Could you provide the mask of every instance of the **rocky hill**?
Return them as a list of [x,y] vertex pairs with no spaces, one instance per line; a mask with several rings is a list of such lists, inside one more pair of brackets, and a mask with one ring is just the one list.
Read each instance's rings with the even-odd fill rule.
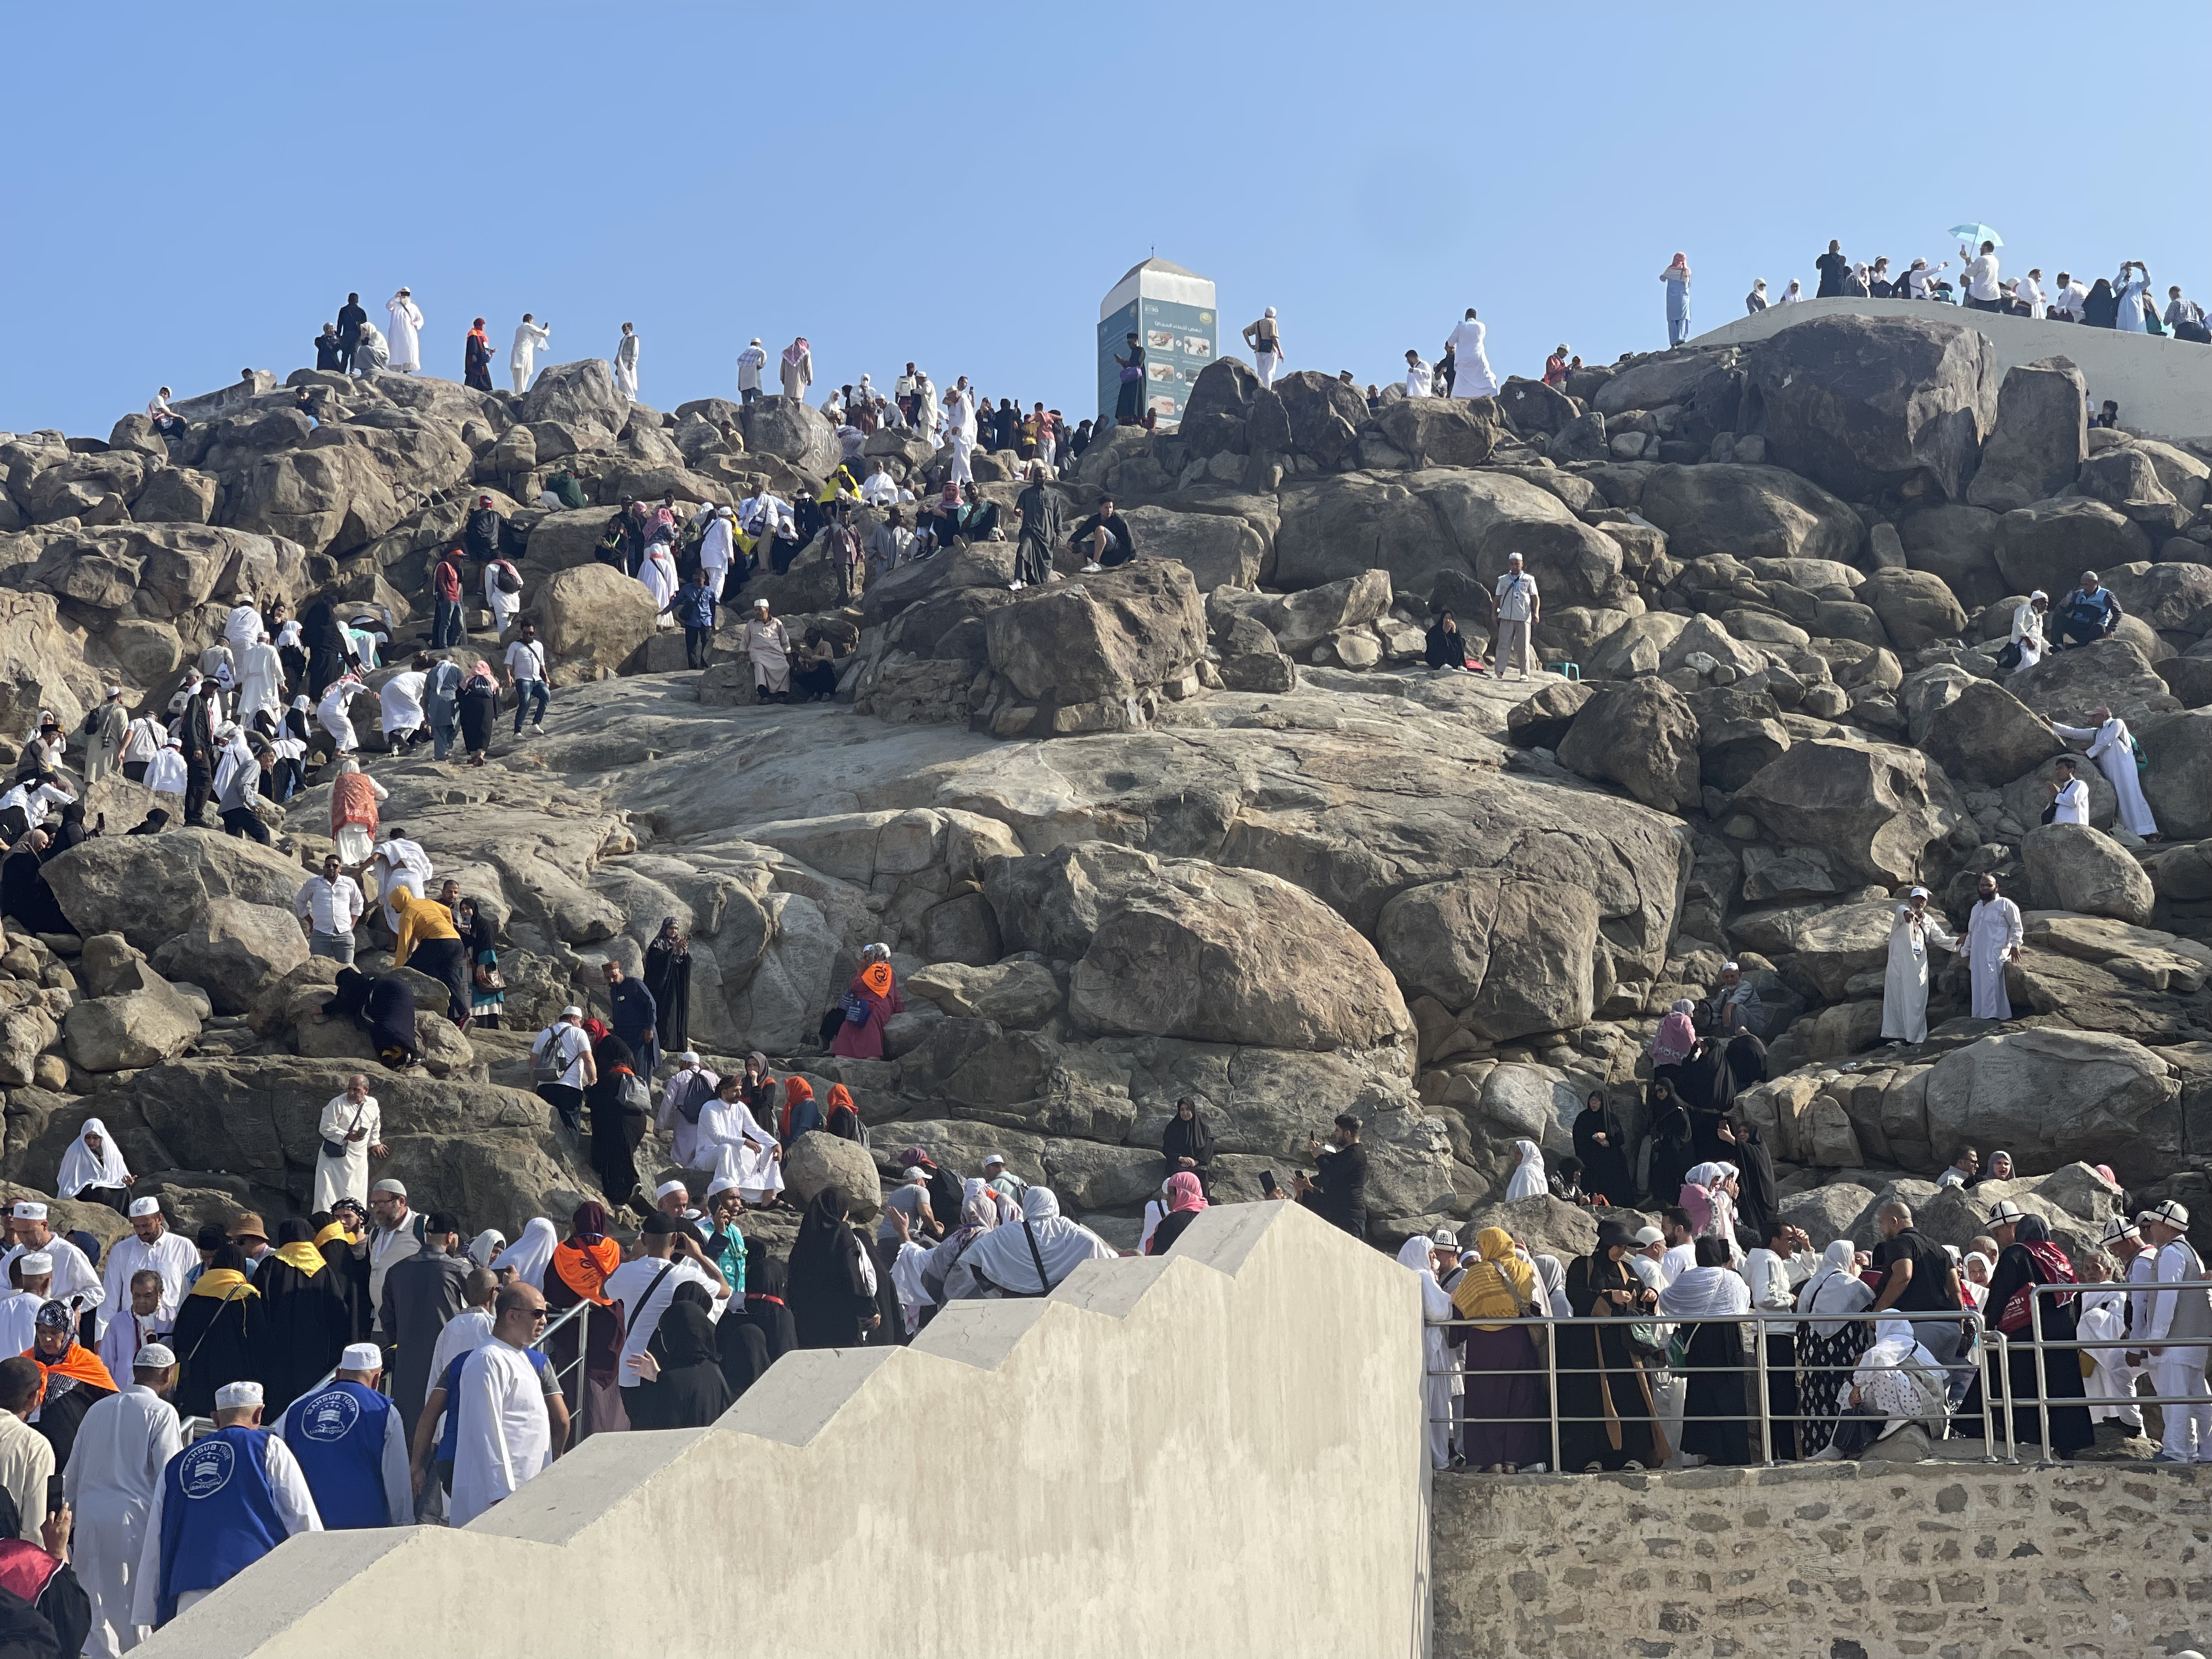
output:
[[[1125,1243],[1161,1174],[1158,1134],[1178,1095],[1207,1103],[1231,1199],[1299,1166],[1305,1139],[1346,1109],[1367,1121],[1377,1240],[1489,1208],[1524,1135],[1562,1153],[1585,1094],[1607,1091],[1638,1139],[1656,1017],[1738,959],[1772,1009],[1772,1082],[1744,1096],[1817,1243],[1853,1225],[1889,1186],[1919,1195],[1960,1140],[2011,1149],[2031,1192],[2080,1239],[2122,1199],[2084,1160],[2142,1191],[2201,1186],[2190,1110],[2212,1066],[2212,527],[2204,508],[2211,449],[2084,428],[2081,377],[2061,358],[1998,375],[1972,330],[1905,314],[1815,320],[1749,349],[1675,350],[1466,404],[1390,395],[1374,415],[1350,386],[1309,372],[1263,388],[1232,359],[1206,370],[1175,434],[1110,430],[1058,484],[1079,512],[1109,491],[1138,526],[1143,560],[1012,593],[1011,544],[960,544],[890,575],[848,611],[821,546],[741,590],[849,648],[836,703],[758,707],[726,629],[713,667],[690,672],[639,586],[590,557],[611,505],[625,494],[710,502],[818,488],[836,447],[819,412],[781,399],[630,407],[597,361],[548,368],[520,399],[410,376],[262,375],[177,406],[193,428],[173,447],[131,416],[103,440],[29,433],[0,441],[0,733],[76,719],[107,682],[163,705],[238,593],[384,605],[404,644],[423,636],[425,571],[484,489],[528,536],[524,599],[556,662],[545,732],[497,743],[484,769],[371,752],[385,811],[497,920],[515,1030],[459,1034],[426,1012],[424,1068],[378,1079],[396,1173],[483,1225],[565,1211],[593,1182],[528,1088],[526,1034],[676,916],[693,938],[692,1042],[713,1057],[755,1048],[857,1097],[881,1164],[917,1143],[971,1170],[991,1149]],[[141,1175],[193,1218],[241,1203],[282,1213],[306,1199],[319,1108],[366,1048],[315,1012],[329,976],[283,911],[329,829],[324,787],[293,803],[276,851],[198,831],[93,842],[48,866],[74,935],[9,936],[0,994],[6,1181],[43,1188],[82,1119],[101,1115]],[[1875,1052],[1891,899],[1917,880],[1958,925],[1986,871],[2030,914],[2007,1025],[1966,1020],[1961,968],[1940,981],[1926,1046]],[[2094,775],[2096,830],[2039,827],[2056,741],[2035,717],[2079,724],[2100,703],[2131,722],[2166,842],[2150,848],[2113,829],[2112,792]],[[1422,629],[1448,606],[1475,633],[1510,552],[1542,585],[1541,655],[1575,672],[1504,684],[1422,665]],[[2096,568],[2129,613],[2116,636],[2007,678],[1994,659],[2022,595],[2061,592]],[[822,1056],[813,1030],[872,939],[890,943],[907,1006],[880,1062]],[[555,463],[576,472],[596,506],[549,514],[531,504]],[[939,459],[910,432],[866,445],[915,482]],[[95,792],[112,828],[137,821],[151,798],[122,782]],[[1011,457],[975,457],[985,494],[1012,512]]]

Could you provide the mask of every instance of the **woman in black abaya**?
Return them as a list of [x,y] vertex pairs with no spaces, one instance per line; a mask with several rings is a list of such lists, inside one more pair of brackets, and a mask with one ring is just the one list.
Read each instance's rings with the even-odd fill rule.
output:
[[[585,1102],[591,1112],[591,1158],[610,1206],[618,1207],[631,1201],[641,1186],[633,1152],[642,1139],[646,1115],[623,1103],[623,1084],[634,1076],[638,1061],[624,1040],[610,1033],[592,1046],[598,1080],[585,1089]],[[650,1209],[649,1201],[640,1207]]]
[[645,1380],[629,1392],[634,1397],[627,1401],[631,1428],[666,1430],[708,1427],[726,1411],[733,1398],[720,1365],[708,1292],[696,1282],[680,1283],[645,1351],[652,1364],[640,1368]]
[[659,1043],[663,1054],[680,1054],[688,1048],[689,996],[691,962],[688,942],[678,929],[677,917],[664,917],[659,935],[645,949],[642,980],[655,1002]]
[[1651,1150],[1649,1169],[1649,1189],[1653,1205],[1662,1208],[1676,1203],[1687,1171],[1699,1161],[1693,1154],[1692,1122],[1687,1110],[1669,1079],[1657,1078],[1650,1085],[1645,1103],[1650,1122]]
[[789,1256],[785,1292],[794,1323],[797,1345],[804,1349],[860,1346],[878,1320],[875,1263],[846,1218],[847,1200],[843,1190],[835,1185],[822,1189],[807,1206]]
[[1202,1190],[1209,1190],[1214,1152],[1213,1139],[1193,1098],[1181,1098],[1164,1129],[1161,1148],[1168,1176],[1185,1170],[1197,1175]]
[[1625,1138],[1619,1117],[1608,1109],[1602,1091],[1592,1092],[1572,1127],[1576,1154],[1584,1168],[1582,1184],[1585,1193],[1602,1194],[1610,1206],[1632,1207],[1636,1199],[1635,1185],[1625,1149]]

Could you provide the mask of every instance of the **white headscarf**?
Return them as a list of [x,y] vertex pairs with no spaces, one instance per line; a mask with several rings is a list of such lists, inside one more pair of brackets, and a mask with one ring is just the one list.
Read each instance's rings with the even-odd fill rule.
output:
[[1686,1172],[1684,1177],[1685,1184],[1695,1185],[1711,1189],[1720,1177],[1722,1173],[1729,1166],[1709,1162],[1698,1164]]
[[1531,1259],[1548,1303],[1550,1314],[1556,1318],[1572,1317],[1572,1310],[1565,1292],[1564,1266],[1555,1255],[1540,1254]]
[[1091,1231],[1060,1215],[1056,1196],[1043,1186],[1030,1186],[1022,1196],[1022,1225],[1000,1225],[975,1240],[963,1261],[999,1286],[1019,1291],[1031,1291],[1036,1285],[1036,1260],[1031,1257],[1030,1241],[1035,1240],[1036,1258],[1042,1261],[1047,1278],[1055,1288],[1084,1261],[1112,1259],[1117,1252]]
[[531,1219],[520,1240],[501,1255],[500,1266],[514,1270],[520,1281],[543,1290],[543,1277],[559,1241],[554,1224],[547,1218],[540,1217]]
[[467,1254],[477,1266],[489,1269],[493,1266],[494,1256],[507,1244],[505,1234],[495,1229],[487,1229],[478,1234],[468,1246]]
[[[1824,1253],[1823,1265],[1808,1279],[1800,1293],[1796,1305],[1799,1313],[1845,1315],[1864,1311],[1875,1299],[1871,1288],[1852,1271],[1856,1253],[1854,1243],[1847,1238],[1832,1241]],[[1811,1322],[1814,1335],[1823,1339],[1832,1339],[1842,1329],[1843,1321],[1815,1319]]]
[[1534,1141],[1521,1138],[1514,1142],[1521,1160],[1512,1173],[1504,1194],[1505,1202],[1545,1194],[1548,1191],[1545,1163],[1540,1148]]
[[1725,1317],[1749,1313],[1749,1286],[1741,1276],[1729,1267],[1698,1266],[1686,1270],[1659,1293],[1659,1311],[1670,1319],[1684,1320],[1704,1317]]
[[[55,1190],[58,1198],[73,1199],[86,1187],[129,1188],[132,1179],[116,1142],[100,1118],[88,1118],[62,1158]],[[97,1133],[102,1140],[102,1152],[96,1158],[85,1144],[84,1136]]]

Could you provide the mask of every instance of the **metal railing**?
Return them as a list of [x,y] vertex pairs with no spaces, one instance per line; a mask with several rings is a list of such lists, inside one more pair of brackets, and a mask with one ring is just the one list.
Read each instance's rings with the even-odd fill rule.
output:
[[[1478,1419],[1463,1412],[1429,1421],[1460,1425],[1476,1421],[1548,1424],[1552,1470],[1564,1472],[1562,1424],[1620,1422],[1622,1415],[1571,1416],[1560,1410],[1559,1380],[1563,1375],[1613,1377],[1616,1368],[1606,1364],[1602,1346],[1598,1345],[1595,1366],[1560,1365],[1558,1334],[1567,1328],[1595,1328],[1595,1344],[1601,1345],[1606,1330],[1624,1334],[1629,1323],[1662,1324],[1677,1332],[1705,1327],[1756,1328],[1750,1347],[1738,1364],[1646,1364],[1632,1353],[1628,1361],[1646,1391],[1651,1381],[1714,1375],[1738,1376],[1756,1393],[1756,1408],[1736,1413],[1696,1413],[1696,1421],[1758,1423],[1757,1449],[1761,1465],[1773,1468],[1776,1425],[1837,1424],[1838,1415],[1775,1412],[1771,1382],[1780,1370],[1766,1354],[1769,1328],[1794,1328],[1816,1316],[1823,1323],[1878,1325],[1897,1322],[1921,1325],[1950,1326],[1965,1332],[1957,1359],[1939,1364],[1955,1380],[1958,1372],[1978,1363],[1987,1339],[1994,1339],[2000,1354],[2005,1352],[2002,1336],[1987,1329],[1980,1312],[1965,1308],[1954,1310],[1888,1310],[1813,1316],[1775,1310],[1750,1310],[1739,1315],[1669,1320],[1658,1314],[1469,1319],[1426,1322],[1425,1329],[1540,1328],[1551,1336],[1542,1346],[1547,1410],[1541,1417]],[[1863,1357],[1864,1349],[1846,1362],[1827,1365],[1790,1363],[1789,1376],[1855,1374]],[[1984,1461],[1995,1462],[1993,1407],[1984,1389],[1982,1403]],[[1496,1376],[1471,1368],[1425,1372],[1428,1377]],[[1649,1419],[1656,1431],[1664,1414],[1653,1394]]]
[[[1956,1358],[1943,1364],[1955,1379],[1963,1370],[1978,1383],[1984,1462],[2020,1462],[2019,1413],[2035,1412],[2041,1463],[2063,1462],[2051,1452],[2053,1411],[2113,1409],[2139,1413],[2142,1406],[2212,1410],[2212,1382],[2199,1394],[2088,1395],[2050,1387],[2050,1356],[2061,1355],[2078,1372],[2083,1352],[2103,1364],[2108,1357],[2147,1352],[2154,1346],[2183,1346],[2212,1358],[2212,1333],[2156,1346],[2131,1328],[2118,1340],[2045,1334],[2046,1303],[2078,1304],[2084,1297],[2124,1297],[2131,1322],[2151,1316],[2151,1298],[2162,1292],[2212,1291],[2212,1278],[2164,1283],[2124,1280],[2034,1285],[2030,1289],[2028,1327],[2009,1334],[1997,1329],[1984,1313],[1971,1310],[1816,1315],[1758,1310],[1724,1317],[1668,1321],[1657,1315],[1438,1321],[1429,1328],[1544,1328],[1554,1339],[1544,1344],[1543,1372],[1548,1410],[1542,1418],[1477,1419],[1463,1411],[1431,1422],[1547,1422],[1553,1470],[1562,1470],[1562,1424],[1619,1421],[1602,1416],[1567,1416],[1559,1410],[1559,1376],[1613,1375],[1600,1350],[1596,1366],[1560,1366],[1556,1333],[1567,1328],[1594,1326],[1620,1332],[1628,1322],[1669,1325],[1675,1329],[1711,1325],[1757,1328],[1750,1348],[1739,1364],[1698,1365],[1630,1360],[1646,1377],[1688,1378],[1702,1374],[1737,1374],[1757,1393],[1756,1411],[1696,1416],[1698,1421],[1759,1423],[1758,1450],[1762,1465],[1774,1466],[1774,1433],[1777,1424],[1837,1423],[1839,1417],[1774,1412],[1771,1380],[1781,1368],[1767,1357],[1767,1339],[1772,1328],[1794,1328],[1816,1318],[1822,1323],[1877,1325],[1893,1322],[1956,1325],[1966,1334]],[[1826,1366],[1792,1362],[1791,1376],[1856,1373],[1860,1359]],[[2031,1353],[2033,1392],[2023,1395],[2015,1389],[2011,1358],[2017,1352]],[[1428,1376],[1474,1376],[1477,1370],[1427,1372]],[[1655,1395],[1650,1421],[1656,1426],[1662,1417]],[[2200,1454],[2212,1459],[2212,1443],[2200,1443]]]
[[[573,1422],[580,1422],[582,1401],[581,1373],[589,1347],[589,1314],[595,1304],[588,1301],[580,1301],[549,1322],[545,1329],[527,1346],[530,1349],[543,1350],[552,1335],[581,1316],[586,1320],[580,1334],[576,1358],[567,1368],[556,1367],[556,1379],[562,1386],[564,1402],[568,1401],[566,1378],[570,1372],[579,1375],[578,1399],[570,1404]],[[337,1380],[337,1371],[333,1368],[297,1397],[306,1398],[322,1390]],[[379,1391],[389,1396],[392,1366],[387,1360],[380,1380]],[[397,1344],[386,1352],[397,1355]],[[430,1387],[436,1387],[436,1379],[431,1379]],[[187,1422],[204,1421],[195,1417]]]

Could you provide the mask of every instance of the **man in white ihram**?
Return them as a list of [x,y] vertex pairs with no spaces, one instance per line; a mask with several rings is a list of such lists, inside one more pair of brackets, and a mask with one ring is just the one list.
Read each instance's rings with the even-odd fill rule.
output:
[[532,313],[524,313],[514,336],[510,352],[510,368],[515,395],[520,396],[526,391],[534,371],[535,352],[550,343],[550,326],[534,323]]
[[1455,373],[1453,388],[1453,398],[1464,400],[1495,396],[1499,387],[1486,357],[1485,347],[1486,327],[1478,320],[1476,308],[1468,307],[1463,320],[1456,325],[1445,343],[1455,357]]
[[426,319],[412,300],[410,289],[402,286],[386,305],[391,322],[388,367],[392,371],[411,374],[420,371],[419,337]]
[[1955,952],[1960,941],[1945,929],[1940,918],[1928,909],[1929,890],[1917,885],[1893,913],[1884,989],[1881,1036],[1895,1046],[1924,1042],[1927,1033],[1926,1011],[1929,982],[1929,947],[1931,944]]
[[1518,677],[1526,678],[1530,673],[1532,627],[1540,611],[1540,600],[1534,579],[1524,572],[1522,555],[1516,551],[1508,555],[1508,569],[1497,584],[1494,603],[1496,623],[1494,659],[1496,671],[1503,679],[1510,660],[1517,667]]
[[2142,1215],[2139,1224],[2157,1251],[2156,1290],[2148,1296],[2148,1320],[2134,1333],[2145,1347],[2156,1395],[2189,1399],[2189,1405],[2168,1404],[2161,1407],[2165,1428],[2162,1448],[2152,1461],[2161,1463],[2212,1463],[2212,1386],[2206,1378],[2207,1345],[2212,1345],[2212,1290],[2166,1288],[2206,1277],[2203,1267],[2186,1237],[2191,1218],[2185,1206],[2170,1200]]
[[450,1524],[462,1527],[514,1492],[552,1461],[551,1428],[544,1389],[527,1349],[544,1326],[547,1308],[542,1291],[518,1282],[501,1292],[495,1304],[492,1340],[471,1353],[460,1370],[453,1408],[459,1411]]
[[147,1633],[133,1620],[137,1575],[143,1553],[147,1522],[169,1462],[183,1449],[179,1413],[165,1397],[173,1390],[178,1373],[177,1356],[164,1344],[150,1344],[137,1352],[131,1375],[119,1393],[100,1400],[88,1410],[80,1425],[64,1478],[64,1498],[76,1516],[72,1542],[73,1565],[91,1601],[93,1620],[83,1652],[91,1659],[113,1659],[143,1640]]
[[2118,824],[2129,833],[2154,842],[2160,838],[2158,826],[2143,793],[2131,738],[2125,722],[2114,715],[2110,707],[2101,706],[2090,711],[2096,726],[2079,728],[2053,722],[2046,716],[2044,722],[2058,738],[2088,742],[2086,757],[2096,763],[2116,793]]
[[2008,1020],[2013,1017],[2005,983],[2005,965],[2018,958],[2025,938],[2022,920],[2017,904],[1999,894],[1996,876],[1984,873],[1978,883],[1978,899],[1972,910],[1966,935],[1972,993],[1972,1017],[1978,1019]]

